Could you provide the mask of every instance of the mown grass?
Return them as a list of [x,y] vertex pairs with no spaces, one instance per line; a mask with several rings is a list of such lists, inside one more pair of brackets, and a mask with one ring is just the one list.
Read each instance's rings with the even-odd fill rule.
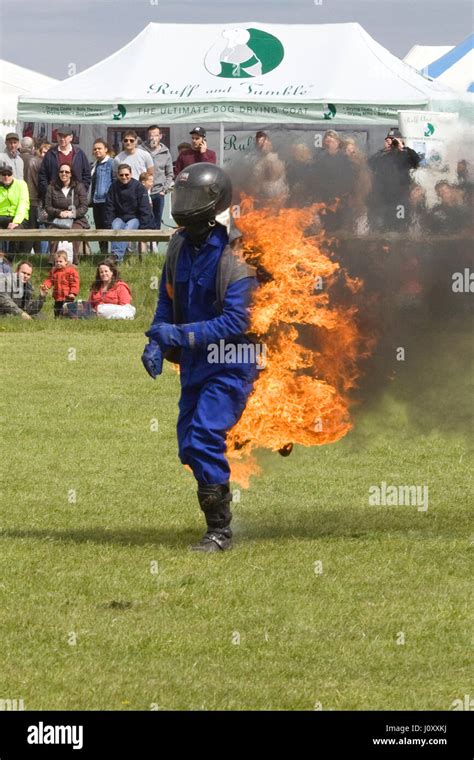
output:
[[[123,267],[144,308],[135,322],[124,323],[44,321],[3,320],[1,326],[3,481],[0,520],[1,698],[24,699],[26,709],[259,709],[343,709],[445,709],[469,691],[470,587],[468,548],[470,477],[469,442],[463,429],[446,430],[436,417],[420,428],[421,411],[436,390],[441,413],[446,403],[467,404],[470,392],[469,377],[435,372],[436,358],[424,364],[414,410],[407,392],[408,380],[402,374],[372,407],[359,409],[354,431],[336,445],[314,449],[297,448],[287,460],[265,451],[260,458],[264,471],[234,506],[236,549],[220,556],[196,556],[186,548],[203,530],[193,480],[177,460],[175,430],[178,378],[169,366],[155,383],[145,373],[139,360],[156,294],[146,283],[159,267],[159,257]],[[369,507],[368,488],[381,482],[429,486],[429,510],[421,513],[415,506]],[[439,335],[439,351],[449,354],[453,335]],[[467,351],[470,339],[467,333],[458,337]]]

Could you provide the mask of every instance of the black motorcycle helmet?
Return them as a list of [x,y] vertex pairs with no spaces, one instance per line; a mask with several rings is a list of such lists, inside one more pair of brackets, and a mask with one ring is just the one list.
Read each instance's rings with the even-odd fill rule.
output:
[[180,172],[176,179],[172,199],[172,215],[178,226],[189,227],[194,227],[198,224],[212,222],[216,216],[230,206],[232,197],[232,185],[230,179],[224,170],[214,164],[203,162],[190,165]]

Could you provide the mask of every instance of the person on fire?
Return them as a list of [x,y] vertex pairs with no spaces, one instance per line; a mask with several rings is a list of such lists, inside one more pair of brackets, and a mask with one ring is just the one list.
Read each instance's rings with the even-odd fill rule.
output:
[[[227,432],[237,423],[244,409],[258,370],[251,351],[225,351],[231,344],[235,348],[252,342],[246,334],[249,324],[249,308],[252,292],[256,284],[255,270],[244,262],[235,249],[239,232],[218,220],[226,215],[229,223],[232,188],[230,179],[220,167],[206,162],[188,166],[176,178],[172,201],[172,216],[180,228],[171,238],[162,275],[156,312],[150,329],[145,333],[149,340],[142,357],[145,368],[153,379],[162,372],[163,357],[179,363],[181,387],[177,432],[180,461],[191,468],[198,485],[197,496],[207,524],[206,534],[190,549],[205,552],[219,552],[232,546],[230,468],[225,456]],[[216,359],[216,345],[223,349]],[[229,235],[235,238],[230,244]]]

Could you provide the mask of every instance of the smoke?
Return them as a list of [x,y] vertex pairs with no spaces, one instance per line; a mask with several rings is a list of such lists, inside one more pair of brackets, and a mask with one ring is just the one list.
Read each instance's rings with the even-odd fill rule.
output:
[[[471,434],[473,342],[471,338],[473,296],[469,277],[473,268],[469,230],[472,226],[472,174],[474,143],[464,123],[451,126],[442,161],[438,166],[422,167],[411,173],[410,185],[394,194],[390,208],[379,215],[373,178],[364,155],[359,149],[351,162],[341,155],[335,159],[312,151],[310,161],[306,151],[293,145],[274,142],[272,148],[285,168],[286,194],[259,196],[259,185],[253,181],[255,164],[263,158],[259,152],[231,172],[238,192],[243,189],[254,197],[257,207],[274,204],[276,208],[307,205],[328,199],[340,190],[337,210],[317,215],[307,235],[324,232],[332,259],[340,264],[350,277],[363,279],[364,287],[355,293],[344,287],[331,289],[331,303],[357,307],[356,319],[363,335],[374,339],[374,348],[370,356],[360,357],[360,381],[352,396],[352,414],[357,437],[359,422],[368,412],[377,408],[387,394],[404,406],[408,426],[425,434],[435,429],[451,434]],[[361,185],[368,177],[371,183],[362,193]],[[300,338],[307,347],[307,333],[300,331]],[[466,161],[464,174],[459,173],[460,161]],[[418,185],[424,189],[425,194],[410,190]],[[273,178],[281,190],[281,176]],[[444,188],[435,188],[441,180],[445,182]]]
[[[375,348],[371,356],[360,362],[361,376],[354,398],[353,414],[357,433],[357,421],[369,411],[377,407],[386,394],[403,403],[407,420],[415,429],[426,433],[436,429],[451,433],[472,434],[472,373],[474,360],[472,334],[472,295],[469,291],[466,271],[472,261],[468,236],[455,242],[431,235],[421,243],[401,237],[396,241],[367,245],[366,241],[356,239],[339,244],[332,255],[354,276],[362,277],[364,284],[362,291],[351,298],[358,306],[358,318],[362,331],[376,336]],[[462,282],[464,289],[452,288]]]
[[458,172],[459,164],[465,162],[467,173],[471,174],[470,180],[472,183],[472,168],[474,164],[474,136],[472,130],[472,125],[463,120],[444,124],[444,140],[438,143],[439,147],[436,153],[440,156],[436,161],[433,157],[426,166],[422,166],[417,170],[414,181],[424,189],[426,196],[426,204],[429,209],[439,202],[435,187],[438,182],[443,180],[455,185],[459,182]]

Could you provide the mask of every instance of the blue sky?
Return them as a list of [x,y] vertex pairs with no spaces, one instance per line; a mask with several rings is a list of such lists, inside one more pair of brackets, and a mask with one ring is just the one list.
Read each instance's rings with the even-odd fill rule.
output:
[[[0,0],[0,57],[60,79],[68,77],[71,62],[79,72],[109,55],[127,43],[150,22],[198,23],[255,21],[279,23],[335,23],[357,21],[379,42],[399,57],[403,57],[413,44],[455,45],[468,35],[472,26],[472,3],[466,0],[324,0],[319,5],[313,0],[234,0],[225,2],[214,0],[44,0]],[[186,51],[180,51],[177,38],[177,55],[183,55]]]

